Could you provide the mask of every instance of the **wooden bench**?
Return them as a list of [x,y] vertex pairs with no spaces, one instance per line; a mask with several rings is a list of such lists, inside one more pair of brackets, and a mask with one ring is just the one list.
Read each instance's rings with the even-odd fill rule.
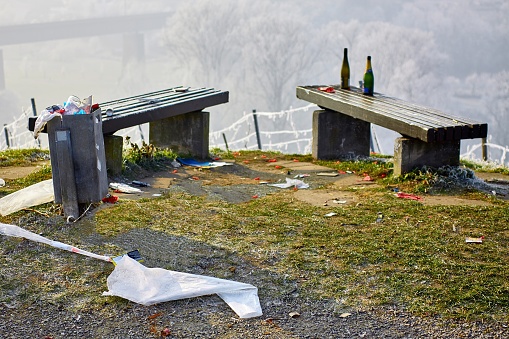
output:
[[487,137],[487,124],[447,114],[438,110],[414,104],[378,93],[373,96],[365,96],[359,88],[353,87],[349,90],[342,89],[338,86],[297,86],[296,93],[298,98],[318,105],[323,110],[318,110],[313,113],[313,135],[312,154],[315,159],[335,159],[353,156],[370,156],[371,123],[400,133],[402,137],[396,139],[394,150],[394,175],[398,176],[417,168],[425,166],[438,168],[445,165],[458,166],[460,162],[460,140],[464,139],[483,138]]
[[[217,90],[212,88],[192,88],[179,86],[167,89],[105,102],[99,104],[102,111],[101,117],[106,157],[106,164],[111,174],[117,174],[121,171],[123,137],[113,135],[116,131],[143,124],[149,123],[149,143],[161,148],[166,147],[180,153],[186,153],[201,160],[209,157],[209,112],[203,112],[205,108],[229,102],[229,92]],[[33,132],[36,116],[29,119],[29,129]]]

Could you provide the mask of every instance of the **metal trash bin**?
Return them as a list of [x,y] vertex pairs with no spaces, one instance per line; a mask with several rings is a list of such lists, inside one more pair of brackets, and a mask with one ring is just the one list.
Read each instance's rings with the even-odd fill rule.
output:
[[63,115],[62,119],[56,118],[50,120],[47,125],[55,200],[55,203],[64,205],[64,214],[68,217],[78,218],[80,204],[87,204],[99,202],[108,194],[108,182],[103,135],[102,130],[101,110],[98,109],[89,114],[69,115]]

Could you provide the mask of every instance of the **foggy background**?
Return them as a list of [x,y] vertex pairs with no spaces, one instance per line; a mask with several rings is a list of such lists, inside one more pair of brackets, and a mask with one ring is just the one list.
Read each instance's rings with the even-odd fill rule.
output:
[[[119,17],[153,13],[167,16],[159,28],[130,32],[23,43],[0,43],[4,77],[0,95],[0,126],[11,121],[25,110],[31,110],[30,98],[35,98],[38,112],[50,105],[64,102],[71,94],[82,98],[92,94],[95,103],[175,86],[212,87],[230,92],[230,103],[211,108],[211,131],[222,129],[252,110],[274,112],[308,105],[295,97],[295,86],[338,84],[344,46],[348,48],[352,84],[356,86],[364,74],[366,56],[371,54],[375,79],[375,91],[488,123],[489,141],[504,146],[509,145],[509,86],[508,54],[509,38],[509,2],[502,0],[396,0],[318,1],[290,0],[267,1],[227,0],[214,1],[130,0],[78,0],[12,1],[0,0],[0,41],[9,34],[9,26],[76,20],[76,25],[64,25],[67,34],[83,30],[84,19],[101,18],[114,25]],[[376,129],[384,153],[393,154],[392,143],[397,134],[381,129]],[[307,118],[299,118],[303,128],[310,128],[312,114],[310,110]],[[282,121],[271,127],[275,130],[281,129]]]

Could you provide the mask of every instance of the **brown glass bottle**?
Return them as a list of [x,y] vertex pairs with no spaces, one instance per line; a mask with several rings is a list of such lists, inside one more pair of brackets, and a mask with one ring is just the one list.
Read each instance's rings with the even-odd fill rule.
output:
[[342,66],[341,71],[341,88],[344,89],[350,89],[349,81],[350,79],[350,70],[349,65],[347,52],[347,48],[344,48],[344,54]]

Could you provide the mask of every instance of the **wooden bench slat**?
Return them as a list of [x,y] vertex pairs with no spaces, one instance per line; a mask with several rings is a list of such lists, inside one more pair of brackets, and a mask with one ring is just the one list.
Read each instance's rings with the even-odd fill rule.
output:
[[321,107],[342,113],[395,131],[407,136],[420,139],[427,142],[436,142],[457,140],[461,139],[485,137],[487,133],[487,124],[479,123],[469,119],[461,118],[446,114],[435,109],[424,107],[376,93],[374,97],[364,96],[358,88],[352,87],[350,91],[336,88],[334,93],[329,93],[318,90],[319,86],[298,86],[297,91],[297,97],[316,104]]
[[426,141],[435,141],[435,129],[431,126],[416,122],[409,123],[401,121],[397,116],[387,116],[382,112],[373,112],[373,107],[369,105],[371,101],[369,97],[355,97],[352,103],[345,102],[336,96],[327,97],[323,94],[329,94],[310,87],[297,87],[297,97],[304,100],[314,103],[321,107],[335,111],[390,129],[394,130],[404,135],[406,135]]
[[177,92],[178,89],[183,88],[183,86],[178,86],[170,88],[161,90],[142,94],[126,97],[108,101],[101,103],[106,106],[112,104],[130,101],[134,99],[141,98],[149,96],[156,95],[171,93],[180,93],[182,92]]
[[[217,90],[213,88],[195,88],[182,91],[183,87],[179,86],[171,88],[114,100],[103,102],[99,104],[102,110],[102,129],[104,134],[112,134],[118,130],[187,113],[200,111],[209,107],[229,102],[229,92]],[[29,117],[29,131],[33,131],[37,117]],[[106,112],[106,108],[113,108],[113,116],[108,116]]]
[[200,90],[193,92],[186,92],[186,95],[181,95],[169,98],[158,103],[153,103],[145,102],[140,104],[136,103],[128,107],[122,108],[117,112],[113,104],[114,111],[113,115],[109,117],[103,115],[103,130],[104,134],[111,134],[121,129],[163,119],[190,112],[200,111],[206,108],[228,102],[230,93],[221,91],[208,89],[210,90]]
[[[351,95],[351,91],[339,90],[338,95],[346,94],[347,95],[346,99],[353,104],[357,105],[376,113],[382,114],[386,116],[408,121],[411,124],[417,123],[426,127],[445,130],[451,127],[463,127],[458,122],[453,120],[454,119],[443,118],[425,110],[419,110],[417,105],[407,106],[402,101],[396,102],[384,102],[379,96],[373,97],[361,98],[361,100],[371,100],[371,108],[364,105],[357,100],[356,99],[361,95],[360,90],[354,90],[355,95]],[[452,139],[451,130],[445,133],[447,133]]]
[[[437,130],[440,135],[445,134],[438,131],[445,128],[439,119],[423,119],[423,116],[413,111],[400,106],[389,105],[376,101],[375,98],[369,97],[347,96],[348,103],[353,104],[361,108],[368,110],[372,113],[379,114],[385,117],[395,119],[411,125],[417,125],[429,129],[431,128]],[[370,103],[366,105],[366,101],[370,101]],[[340,98],[342,93],[339,93]]]
[[[454,131],[454,140],[472,138],[482,138],[487,136],[487,123],[481,123],[468,118],[455,116],[435,109],[407,102],[404,102],[405,106],[412,107],[418,110],[422,108],[426,110],[422,114],[427,114],[442,118],[450,124]],[[402,102],[401,100],[384,95],[378,95],[379,100],[398,104]]]
[[[470,119],[453,115],[425,106],[415,104],[378,93],[376,95],[376,102],[381,103],[387,103],[408,110],[414,111],[422,117],[426,117],[430,121],[434,121],[442,125],[442,128],[447,129],[452,129],[452,131],[446,131],[447,140],[456,140],[468,138],[481,138],[487,136],[487,124],[478,122]],[[360,89],[354,88],[353,91],[360,94]],[[451,139],[451,133],[453,137]]]
[[127,112],[133,112],[139,108],[143,109],[153,107],[159,107],[172,104],[178,101],[191,99],[204,96],[218,92],[217,90],[200,88],[187,92],[182,93],[176,92],[164,93],[160,93],[148,95],[136,96],[135,98],[131,97],[100,104],[104,112],[106,108],[105,105],[113,109],[113,115],[115,116]]

